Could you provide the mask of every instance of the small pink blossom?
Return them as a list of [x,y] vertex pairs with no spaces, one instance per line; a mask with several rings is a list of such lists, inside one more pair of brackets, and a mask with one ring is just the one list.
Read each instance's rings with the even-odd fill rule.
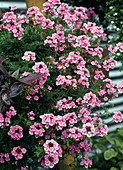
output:
[[20,7],[15,6],[11,6],[11,9],[9,10],[14,11],[16,10]]
[[119,93],[123,93],[123,82],[121,82],[116,85],[118,86],[116,86]]

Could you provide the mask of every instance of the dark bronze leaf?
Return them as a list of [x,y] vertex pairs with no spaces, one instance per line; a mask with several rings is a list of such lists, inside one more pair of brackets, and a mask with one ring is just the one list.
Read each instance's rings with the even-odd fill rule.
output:
[[6,78],[5,75],[0,75],[0,86],[4,84]]
[[19,69],[17,69],[11,76],[15,78],[17,78],[17,77],[19,74]]
[[3,102],[8,106],[10,106],[11,103],[10,102],[9,91],[8,90],[4,90],[3,92],[2,90],[1,97]]
[[2,63],[5,59],[7,56],[4,56],[1,60],[0,58],[0,63]]
[[20,83],[16,82],[10,87],[10,92],[9,96],[10,98],[14,98],[15,97],[21,93],[22,89],[19,84]]
[[[44,75],[46,74],[44,73],[45,74],[39,73],[35,74],[31,74],[25,77],[18,79],[17,79],[9,74],[8,72],[2,64],[0,62],[0,69],[6,77],[10,78],[12,83],[13,81],[14,83],[14,80],[18,81],[18,82],[29,85],[32,85],[31,82],[37,79],[38,79]],[[19,71],[18,69],[17,72]]]
[[30,85],[32,85],[31,82],[38,79],[46,74],[44,73],[45,74],[39,73],[35,74],[31,74],[25,77],[21,78],[16,81],[18,81],[25,84]]
[[0,62],[0,69],[6,77],[11,77],[11,76],[2,64]]

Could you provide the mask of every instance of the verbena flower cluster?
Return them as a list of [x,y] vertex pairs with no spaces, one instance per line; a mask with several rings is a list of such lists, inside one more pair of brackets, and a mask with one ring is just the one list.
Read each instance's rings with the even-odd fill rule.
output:
[[[110,69],[114,69],[117,62],[112,57],[115,52],[119,50],[121,53],[123,50],[123,43],[118,43],[116,47],[108,46],[108,56],[103,55],[104,50],[102,46],[97,45],[97,39],[106,39],[106,35],[102,29],[94,23],[90,22],[89,19],[92,15],[95,19],[95,14],[92,8],[86,10],[82,7],[71,7],[65,3],[61,3],[60,0],[49,0],[43,4],[45,15],[45,17],[40,11],[38,7],[32,7],[28,9],[27,16],[16,15],[14,12],[17,8],[12,6],[11,11],[4,13],[1,20],[0,31],[8,31],[14,37],[14,41],[18,40],[22,41],[24,36],[27,32],[26,28],[28,27],[40,35],[43,46],[46,51],[45,57],[37,55],[35,50],[29,49],[22,55],[22,60],[25,70],[21,69],[20,78],[27,78],[32,73],[36,75],[42,72],[43,76],[38,79],[32,81],[32,86],[22,84],[22,92],[15,107],[11,106],[9,110],[4,114],[0,113],[0,121],[1,133],[3,133],[1,146],[3,146],[0,156],[0,161],[2,164],[7,161],[9,161],[10,165],[15,165],[17,169],[27,169],[40,167],[48,167],[52,168],[58,164],[64,157],[65,153],[74,155],[73,157],[77,158],[81,166],[86,168],[91,167],[92,162],[88,155],[91,151],[91,137],[96,135],[101,137],[108,134],[108,127],[103,120],[102,115],[110,113],[103,110],[102,113],[100,110],[105,108],[106,103],[118,96],[118,93],[123,93],[123,82],[116,85],[108,78],[107,74]],[[121,122],[123,118],[122,112],[118,111],[114,113],[112,120],[116,122]],[[8,147],[8,140],[11,147]],[[39,32],[38,27],[41,31]]]

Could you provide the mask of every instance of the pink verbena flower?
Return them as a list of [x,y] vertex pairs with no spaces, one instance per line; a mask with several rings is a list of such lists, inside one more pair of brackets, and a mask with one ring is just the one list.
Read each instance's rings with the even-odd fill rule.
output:
[[94,125],[90,123],[87,123],[83,125],[82,132],[83,135],[88,135],[86,136],[90,137],[95,135],[95,130]]
[[9,10],[14,11],[16,10],[20,7],[15,6],[11,6],[11,9]]
[[25,55],[21,58],[24,60],[28,61],[32,60],[32,61],[36,60],[35,53],[30,51],[27,51],[23,54]]
[[2,113],[0,113],[0,127],[3,127],[4,125],[4,118]]
[[99,108],[100,104],[100,100],[99,100],[97,96],[96,98],[96,94],[94,94],[91,92],[87,93],[86,93],[84,97],[84,101],[83,99],[82,103],[86,103],[92,106],[97,105]]
[[86,167],[84,168],[88,168],[89,165],[91,168],[92,163],[92,160],[91,160],[86,157],[83,157],[85,158],[81,160],[80,165]]
[[59,160],[58,153],[57,152],[53,154],[49,154],[44,156],[45,162],[45,166],[49,166],[47,167],[53,168],[55,165],[56,164],[60,161]]
[[46,129],[48,129],[50,125],[51,126],[52,126],[56,124],[56,118],[52,113],[50,114],[45,114],[40,116],[40,117],[42,120],[42,124],[44,124]]
[[36,62],[34,66],[31,68],[37,73],[44,73],[48,76],[49,75],[49,71],[46,65],[47,64],[45,64],[42,62]]
[[42,13],[38,12],[39,13],[36,13],[33,19],[35,25],[39,24],[43,23],[42,22],[45,18]]
[[29,170],[27,168],[23,167],[21,167],[21,170]]
[[33,111],[31,111],[28,113],[27,114],[30,120],[34,120],[35,119],[35,115]]
[[121,82],[116,85],[118,86],[116,86],[119,93],[123,93],[123,82]]
[[[9,109],[9,111],[6,111],[5,116],[4,118],[1,113],[0,116],[0,124],[1,128],[6,127],[4,126],[9,126],[10,122],[11,124],[10,118],[11,120],[11,117],[16,115],[16,111],[12,105]],[[3,119],[4,119],[4,120],[3,121]]]
[[11,153],[12,153],[12,155],[16,158],[14,159],[18,160],[23,158],[23,154],[24,154],[28,151],[24,148],[21,148],[19,145],[18,147],[14,147]]
[[23,138],[23,128],[18,125],[14,125],[16,126],[10,126],[10,131],[9,129],[8,135],[10,135],[12,139],[17,140],[21,140],[19,139]]
[[91,64],[98,67],[99,68],[101,68],[101,65],[97,63],[99,62],[96,60],[95,61],[91,61]]
[[34,15],[40,12],[39,8],[35,6],[34,6],[30,8],[28,8],[27,13],[29,16],[30,18],[33,14]]
[[9,154],[10,153],[4,153],[6,154],[1,153],[0,156],[0,161],[1,163],[5,163],[5,161],[10,161]]
[[95,19],[96,15],[91,6],[90,8],[86,10],[88,18],[89,19],[90,19],[92,15],[93,19]]
[[53,5],[60,4],[61,4],[60,0],[49,0],[47,1],[53,4]]
[[45,132],[44,128],[43,128],[41,123],[36,123],[35,121],[34,125],[31,125],[29,131],[30,136],[31,135],[35,134],[35,138],[37,138],[44,135],[43,133]]
[[82,36],[78,36],[76,40],[77,43],[74,45],[77,47],[88,49],[88,48],[90,45],[89,38],[85,35],[80,35]]
[[113,119],[116,123],[121,122],[122,122],[123,118],[123,114],[119,111],[115,112],[114,111]]
[[104,61],[103,64],[103,68],[107,71],[109,71],[110,67],[112,69],[114,69],[115,64],[116,66],[117,61],[111,58],[109,59]]
[[94,77],[96,80],[101,79],[103,79],[105,76],[102,71],[95,71],[96,75]]
[[43,88],[43,85],[46,81],[48,76],[50,76],[50,74],[46,64],[43,62],[35,62],[35,65],[31,68],[35,71],[33,72],[40,73],[44,73],[44,74],[41,78],[40,76],[39,83],[40,88]]
[[96,135],[101,136],[107,135],[108,130],[108,126],[107,125],[103,125],[99,127],[95,127],[95,131]]
[[57,131],[61,130],[68,125],[66,125],[66,120],[64,116],[61,116],[59,115],[55,117],[56,119],[55,118],[56,129]]
[[84,30],[84,33],[90,32],[94,38],[97,37],[95,38],[99,37],[103,37],[101,38],[105,39],[106,35],[104,32],[105,31],[100,28],[102,27],[96,26],[96,23],[88,22],[86,23],[84,23],[81,29],[83,32]]
[[76,112],[71,112],[73,113],[68,113],[65,115],[64,116],[65,120],[68,121],[70,126],[73,126],[76,122],[77,124],[77,117],[75,113]]
[[84,137],[82,133],[82,129],[81,129],[77,127],[72,127],[74,128],[69,129],[70,135],[69,133],[69,137],[74,139],[76,141],[81,141]]
[[70,148],[69,153],[72,154],[75,152],[80,153],[80,148],[78,147],[74,144],[70,145]]
[[58,151],[59,150],[59,146],[57,142],[55,140],[51,139],[52,140],[48,140],[43,144],[45,152],[45,153],[50,154],[52,154]]

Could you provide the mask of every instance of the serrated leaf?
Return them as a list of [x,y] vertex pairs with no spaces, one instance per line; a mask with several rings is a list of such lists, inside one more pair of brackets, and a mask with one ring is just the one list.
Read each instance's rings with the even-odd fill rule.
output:
[[104,152],[104,156],[105,160],[109,160],[113,157],[116,157],[117,156],[117,152],[115,152],[115,150],[111,148],[112,149],[109,149]]

